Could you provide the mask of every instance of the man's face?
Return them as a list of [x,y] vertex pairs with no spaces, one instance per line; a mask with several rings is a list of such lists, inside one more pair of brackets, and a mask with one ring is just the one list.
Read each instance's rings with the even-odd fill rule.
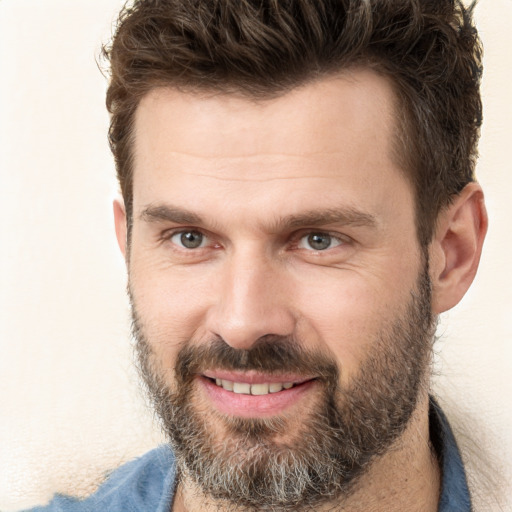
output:
[[[339,493],[400,435],[413,411],[428,361],[432,332],[429,285],[425,259],[416,239],[413,190],[393,159],[393,93],[385,78],[361,69],[302,87],[276,99],[256,102],[231,95],[197,95],[165,89],[154,90],[141,101],[135,126],[133,221],[129,259],[130,290],[143,372],[174,442],[183,471],[203,484],[206,491],[223,499],[234,493],[250,496],[241,504],[258,507],[249,497],[274,486],[265,504],[303,499],[286,495],[287,482],[276,483],[278,467],[304,473],[318,493]],[[329,472],[329,463],[338,475],[336,490],[317,483]]]

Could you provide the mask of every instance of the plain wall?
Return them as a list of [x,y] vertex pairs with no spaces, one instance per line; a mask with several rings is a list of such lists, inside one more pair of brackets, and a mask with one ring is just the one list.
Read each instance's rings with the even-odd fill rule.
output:
[[[46,501],[55,491],[86,495],[101,480],[104,471],[158,444],[162,438],[142,400],[132,366],[128,307],[125,292],[125,268],[115,242],[111,203],[117,192],[113,163],[106,140],[108,118],[104,105],[106,82],[95,62],[102,43],[110,37],[111,24],[121,3],[117,0],[0,0],[0,469],[0,510],[8,511]],[[512,274],[511,267],[512,176],[509,153],[512,147],[512,104],[510,97],[512,78],[512,0],[481,0],[475,16],[485,46],[484,115],[478,175],[486,194],[490,218],[490,228],[479,273],[470,292],[459,306],[442,318],[437,346],[435,387],[457,431],[469,462],[475,489],[485,498],[497,493],[491,485],[497,476],[512,482]],[[480,506],[480,510],[512,510],[512,500],[505,504]]]

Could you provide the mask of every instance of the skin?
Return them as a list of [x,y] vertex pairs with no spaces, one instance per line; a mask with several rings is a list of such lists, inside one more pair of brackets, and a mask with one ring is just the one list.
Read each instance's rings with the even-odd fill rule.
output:
[[[258,102],[234,95],[186,93],[167,88],[152,90],[138,105],[135,127],[133,227],[128,255],[125,212],[121,201],[113,205],[119,244],[129,263],[130,283],[137,309],[161,368],[166,369],[170,388],[173,384],[172,370],[178,350],[186,343],[206,343],[215,334],[236,349],[250,349],[264,334],[294,335],[308,343],[306,348],[331,354],[341,368],[341,386],[349,384],[381,330],[405,308],[423,265],[415,228],[413,190],[392,154],[394,92],[386,79],[370,71],[359,69],[306,85],[277,98]],[[439,469],[428,444],[428,397],[425,389],[408,427],[394,449],[379,459],[362,480],[354,497],[342,510],[410,510],[413,502],[423,511],[436,510],[439,491]],[[438,314],[456,304],[468,288],[476,272],[487,223],[481,188],[473,182],[442,212],[429,250],[433,313]],[[290,436],[300,428],[297,413],[305,414],[319,396],[314,386],[286,406]],[[199,501],[191,482],[180,484],[173,511],[209,510],[209,503]],[[192,230],[202,233],[205,241],[197,250],[180,247],[180,233]],[[310,233],[330,234],[331,246],[315,251],[307,242]],[[214,411],[217,406],[197,382],[197,403],[203,410]],[[219,437],[225,435],[221,421],[210,424]],[[337,218],[327,218],[326,212],[336,212]]]

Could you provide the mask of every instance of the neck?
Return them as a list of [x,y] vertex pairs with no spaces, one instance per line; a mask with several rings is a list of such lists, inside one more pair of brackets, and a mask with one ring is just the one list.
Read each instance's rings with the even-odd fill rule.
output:
[[[405,510],[409,512],[437,512],[441,481],[440,468],[429,439],[428,397],[426,393],[420,401],[405,431],[387,452],[372,463],[365,474],[361,476],[351,494],[335,503],[330,503],[314,508],[318,512],[330,511],[357,512],[399,512]],[[171,512],[194,512],[200,510],[204,512],[242,512],[242,510],[229,505],[225,507],[203,495],[196,485],[185,479],[178,486]]]

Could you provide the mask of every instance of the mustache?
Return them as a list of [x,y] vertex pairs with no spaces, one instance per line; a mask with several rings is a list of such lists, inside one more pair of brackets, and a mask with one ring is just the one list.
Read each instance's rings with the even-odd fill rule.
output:
[[266,335],[257,340],[250,349],[234,349],[220,337],[215,337],[211,341],[197,345],[189,344],[181,349],[177,358],[175,371],[178,378],[183,381],[189,380],[195,375],[207,369],[218,369],[234,371],[254,371],[272,375],[287,373],[311,375],[329,382],[338,382],[339,370],[333,358],[325,354],[305,350],[300,342],[293,337],[274,335]]

